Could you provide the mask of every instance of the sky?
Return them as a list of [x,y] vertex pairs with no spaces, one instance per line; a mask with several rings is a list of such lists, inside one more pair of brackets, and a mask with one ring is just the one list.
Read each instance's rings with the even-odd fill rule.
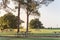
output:
[[43,6],[43,7],[39,9],[39,11],[41,14],[40,20],[42,21],[43,25],[47,28],[52,28],[50,27],[55,28],[60,28],[60,0],[56,0],[50,4],[46,7],[47,6]]
[[[40,19],[40,20],[46,28],[52,28],[50,27],[55,28],[60,28],[60,0],[56,0],[47,6],[41,6],[43,7],[39,8],[39,11],[41,15],[39,19]],[[23,26],[27,27],[26,26],[26,12],[25,11],[27,10],[21,9],[21,14],[22,12],[21,17],[21,18],[24,22],[25,20],[25,23],[23,23]],[[0,16],[4,16],[3,15],[6,14],[1,11],[0,12]],[[30,16],[30,20],[33,19],[34,16]],[[10,6],[12,9],[13,4],[12,6],[12,2]],[[13,14],[17,16],[17,11],[16,13]],[[2,13],[3,13],[4,14],[2,14]]]

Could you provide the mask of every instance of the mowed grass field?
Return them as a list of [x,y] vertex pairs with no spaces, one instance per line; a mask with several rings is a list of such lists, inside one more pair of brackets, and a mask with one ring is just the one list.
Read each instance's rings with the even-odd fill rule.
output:
[[6,37],[8,38],[2,37],[0,37],[0,40],[60,40],[60,38],[10,38]]
[[[45,37],[33,37],[34,36],[60,36],[60,29],[29,29],[29,34],[31,37],[29,38],[30,37],[23,38],[19,38],[15,37],[15,38],[10,37],[12,38],[6,37],[0,37],[0,40],[60,40],[60,37],[47,37],[49,38]],[[3,36],[8,35],[6,36],[12,35],[10,36],[14,35],[14,37],[17,33],[16,34],[17,30],[18,29],[12,29],[12,31],[9,31],[9,28],[8,31],[4,30],[5,31],[0,31],[0,36]],[[25,29],[20,29],[20,32],[21,34],[25,32],[27,30]]]
[[[46,36],[51,35],[49,36],[53,35],[52,36],[58,35],[56,36],[60,36],[60,29],[29,29],[28,33],[29,32],[33,37],[33,35],[40,36]],[[12,29],[12,31],[9,31],[9,29],[6,31],[5,32],[6,28],[4,31],[0,31],[0,36],[3,35],[13,35],[17,34],[16,31],[17,33],[17,29]],[[24,33],[26,30],[27,29],[20,29],[20,33]]]

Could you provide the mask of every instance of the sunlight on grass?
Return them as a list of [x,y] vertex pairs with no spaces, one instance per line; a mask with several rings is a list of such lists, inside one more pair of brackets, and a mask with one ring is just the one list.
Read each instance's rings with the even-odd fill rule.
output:
[[[39,35],[37,36],[42,35],[56,35],[56,34],[60,35],[60,28],[59,30],[51,29],[53,30],[49,29],[29,29],[29,33],[32,33],[34,35]],[[7,31],[0,32],[0,36],[3,35],[16,35],[17,33],[17,29],[11,29],[14,31],[9,31],[5,32]],[[18,33],[22,33],[21,34],[25,32],[27,30],[25,29],[20,29],[20,32]]]

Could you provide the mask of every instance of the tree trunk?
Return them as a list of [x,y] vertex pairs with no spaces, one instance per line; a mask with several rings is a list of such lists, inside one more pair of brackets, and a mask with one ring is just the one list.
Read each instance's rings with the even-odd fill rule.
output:
[[28,25],[29,19],[28,8],[27,10],[27,26],[26,24],[27,28],[26,26],[26,32],[28,32]]
[[17,33],[19,33],[19,32],[20,26],[19,28],[20,20],[20,2],[19,0],[18,9],[18,22]]

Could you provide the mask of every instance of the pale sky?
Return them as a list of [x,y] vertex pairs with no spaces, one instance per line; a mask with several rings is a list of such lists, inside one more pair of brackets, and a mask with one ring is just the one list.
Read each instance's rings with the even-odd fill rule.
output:
[[47,6],[44,6],[41,8],[39,10],[41,14],[41,18],[40,19],[46,28],[47,27],[52,27],[56,28],[56,27],[60,28],[60,0],[56,0],[50,4],[46,7]]
[[[46,28],[53,27],[55,28],[60,27],[60,0],[56,0],[50,4],[46,7],[47,6],[41,6],[43,7],[39,9],[39,11],[41,15],[40,20]],[[21,9],[21,14],[22,12],[21,17],[21,19],[25,21],[25,23],[22,25],[26,27],[26,15],[25,12],[27,10]],[[4,15],[4,13],[2,14],[1,10],[0,12],[0,16]],[[11,8],[13,6],[11,2]],[[17,15],[17,11],[16,13],[13,14],[16,15]],[[30,19],[34,18],[30,16]]]

